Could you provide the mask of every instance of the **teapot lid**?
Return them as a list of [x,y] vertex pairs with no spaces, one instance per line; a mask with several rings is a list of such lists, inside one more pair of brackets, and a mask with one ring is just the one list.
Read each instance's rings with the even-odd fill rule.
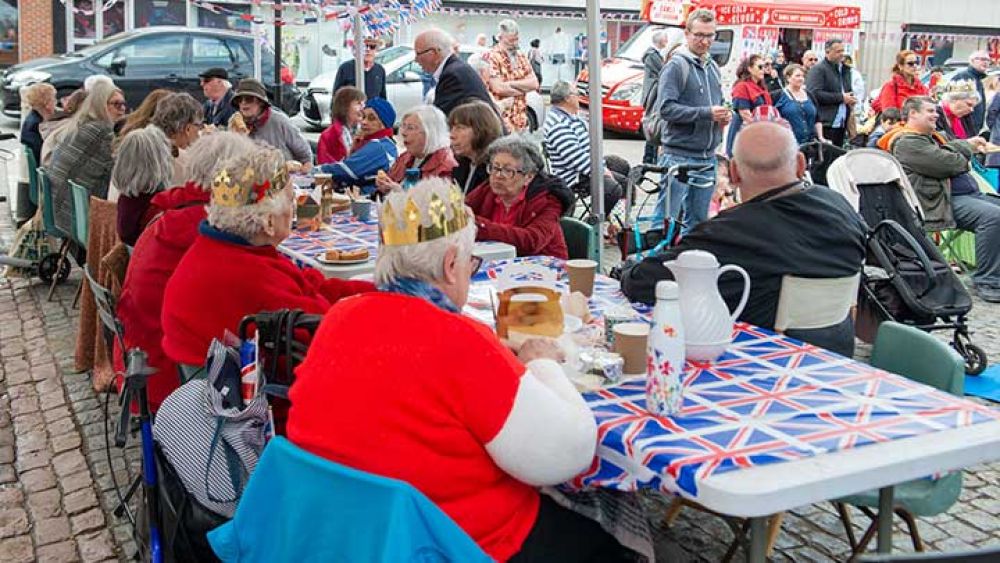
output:
[[701,250],[689,250],[680,253],[676,260],[676,264],[680,267],[698,269],[714,269],[719,268],[720,264],[715,256],[709,252]]

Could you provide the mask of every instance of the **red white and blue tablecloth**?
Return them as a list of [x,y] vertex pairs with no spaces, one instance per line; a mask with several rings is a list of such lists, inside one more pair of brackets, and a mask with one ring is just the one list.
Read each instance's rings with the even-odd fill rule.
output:
[[[696,498],[699,482],[717,473],[786,461],[996,420],[1000,420],[1000,412],[758,327],[740,323],[734,327],[734,342],[726,354],[714,363],[686,363],[684,407],[676,417],[656,417],[645,410],[645,381],[634,379],[584,395],[598,422],[599,446],[593,465],[570,484],[574,488],[602,487],[626,491],[649,487]],[[599,309],[627,302],[614,281],[604,277],[598,281],[590,308]],[[491,264],[475,281],[487,285],[510,260]],[[540,265],[562,270],[562,262],[549,258],[527,258]],[[637,313],[648,317],[649,307],[635,306]]]
[[361,247],[368,249],[371,259],[375,258],[378,248],[378,226],[375,218],[365,222],[355,220],[349,211],[334,213],[326,228],[315,231],[299,230],[293,230],[290,236],[278,246],[280,250],[287,251],[315,260],[330,249],[345,250],[353,250]]

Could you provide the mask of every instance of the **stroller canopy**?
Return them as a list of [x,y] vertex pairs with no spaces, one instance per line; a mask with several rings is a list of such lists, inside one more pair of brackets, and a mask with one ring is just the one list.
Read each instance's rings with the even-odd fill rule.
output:
[[923,221],[923,214],[919,202],[906,174],[898,160],[888,152],[878,149],[865,148],[850,151],[832,163],[827,172],[828,186],[843,195],[851,204],[855,210],[859,212],[860,198],[859,185],[874,184],[894,184],[900,189],[907,203]]

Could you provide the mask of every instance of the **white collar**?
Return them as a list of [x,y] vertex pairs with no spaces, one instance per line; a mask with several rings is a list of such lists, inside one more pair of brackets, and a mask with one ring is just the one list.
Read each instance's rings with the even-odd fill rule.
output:
[[439,81],[445,65],[449,59],[453,55],[448,55],[450,56],[444,58],[439,66],[433,74],[433,77],[436,83]]

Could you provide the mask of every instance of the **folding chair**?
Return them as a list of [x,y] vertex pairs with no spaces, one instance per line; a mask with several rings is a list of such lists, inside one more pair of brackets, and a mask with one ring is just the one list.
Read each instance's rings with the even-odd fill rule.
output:
[[53,254],[48,255],[39,262],[39,270],[46,268],[53,272],[50,286],[47,296],[47,301],[51,301],[56,284],[67,279],[71,266],[67,254],[71,240],[68,234],[63,231],[56,225],[52,203],[52,196],[51,183],[46,170],[42,167],[37,167],[37,174],[41,198],[43,224],[46,234],[62,240],[59,251]]
[[568,255],[570,259],[595,259],[596,255],[597,233],[597,229],[580,220],[570,217],[561,217],[560,224],[568,249]]
[[779,296],[774,326],[777,332],[820,346],[849,357],[854,353],[854,331],[839,330],[856,304],[860,280],[860,274],[838,278],[805,278],[788,275],[783,276]]
[[102,324],[105,341],[109,358],[114,358],[114,344],[116,340],[123,354],[123,361],[126,359],[124,355],[125,350],[124,333],[124,327],[116,313],[116,300],[114,296],[108,289],[97,282],[88,266],[84,265],[84,274],[95,300],[99,318]]

